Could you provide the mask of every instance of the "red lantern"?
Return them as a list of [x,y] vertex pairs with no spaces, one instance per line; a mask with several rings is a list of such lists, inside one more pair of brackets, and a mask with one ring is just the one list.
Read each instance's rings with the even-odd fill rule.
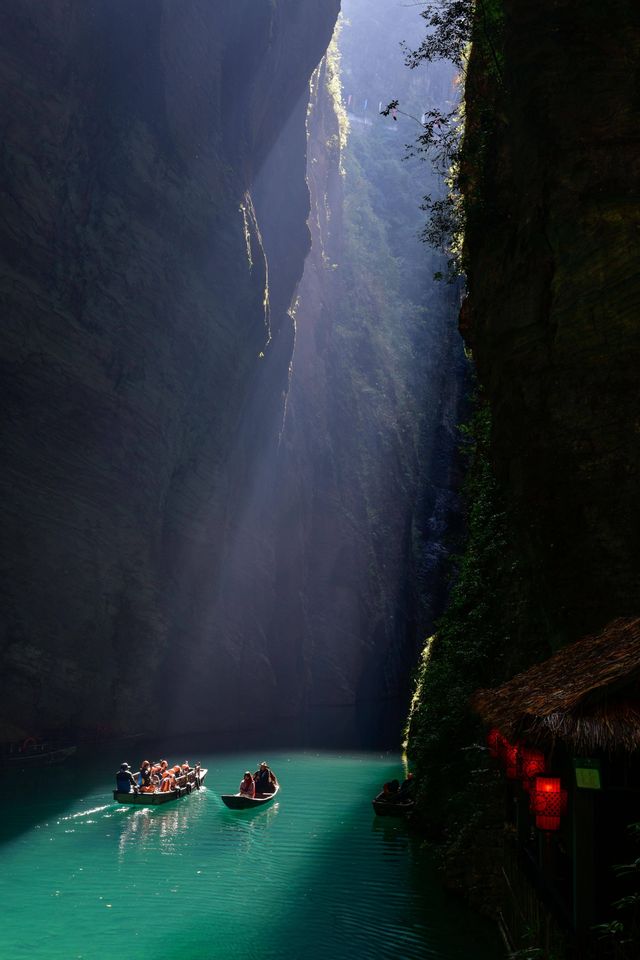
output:
[[543,831],[557,831],[560,829],[561,819],[560,817],[552,816],[536,816],[536,827]]
[[518,775],[522,780],[523,789],[528,792],[531,790],[531,780],[535,777],[545,772],[546,763],[544,753],[540,750],[521,746],[518,759]]
[[496,758],[500,755],[500,751],[501,745],[504,739],[500,731],[496,727],[487,734],[487,743],[489,751],[491,757]]
[[567,805],[567,791],[561,788],[561,782],[559,778],[543,777],[536,776],[534,780],[533,787],[531,791],[531,810],[536,816],[536,825],[540,830],[553,831],[560,829],[560,817],[566,813]]
[[505,741],[502,754],[505,764],[505,770],[507,778],[512,779],[517,779],[518,775],[518,760],[520,752],[520,748],[518,744],[511,744],[507,741]]

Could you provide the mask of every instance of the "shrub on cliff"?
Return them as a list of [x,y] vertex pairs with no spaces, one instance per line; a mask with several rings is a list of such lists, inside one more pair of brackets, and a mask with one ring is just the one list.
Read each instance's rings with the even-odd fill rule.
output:
[[[421,235],[422,241],[448,255],[447,279],[451,280],[464,273],[464,233],[470,207],[483,201],[479,188],[484,158],[484,151],[496,118],[495,92],[503,87],[503,0],[439,0],[427,4],[421,15],[428,25],[425,38],[416,50],[406,49],[406,64],[413,69],[424,63],[440,59],[448,60],[458,67],[464,78],[471,45],[475,56],[481,58],[486,68],[487,80],[495,94],[487,100],[487,107],[478,114],[470,131],[463,111],[457,106],[449,111],[429,110],[420,119],[422,130],[408,154],[428,156],[434,167],[444,178],[447,188],[444,196],[429,194],[424,196],[421,208],[427,215],[427,222]],[[386,116],[399,110],[399,102],[395,100],[383,112]]]
[[526,620],[527,593],[509,536],[507,519],[488,456],[491,426],[489,408],[480,403],[470,423],[462,428],[463,442],[470,464],[463,492],[466,504],[467,540],[463,553],[454,559],[456,570],[448,608],[437,624],[436,634],[428,644],[417,673],[415,694],[407,729],[407,750],[423,785],[422,797],[425,816],[435,827],[468,820],[477,798],[477,781],[486,775],[485,752],[477,747],[484,741],[482,727],[468,705],[473,690],[499,682],[512,667],[512,658],[521,630],[521,621]]

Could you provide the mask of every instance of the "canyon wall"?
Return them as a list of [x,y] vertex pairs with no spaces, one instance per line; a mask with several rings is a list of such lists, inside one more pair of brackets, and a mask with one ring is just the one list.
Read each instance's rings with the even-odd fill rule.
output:
[[[0,658],[5,688],[0,714],[0,740],[50,728],[143,730],[186,708],[192,728],[239,706],[238,644],[215,621],[215,596],[243,500],[254,482],[251,464],[281,419],[293,338],[287,308],[309,247],[305,174],[305,116],[309,77],[327,47],[338,10],[339,0],[273,0],[269,3],[149,0],[124,5],[102,0],[9,3],[0,1],[0,63],[3,134],[0,149],[0,292],[3,308],[2,365],[2,628]],[[274,175],[259,188],[267,222],[258,224],[250,193],[268,163]],[[268,263],[260,230],[270,237]],[[201,664],[191,656],[197,650],[208,652]]]
[[[398,12],[385,4],[350,1],[344,5],[345,24],[313,79],[307,122],[311,245],[293,312],[296,330],[289,388],[277,445],[254,460],[252,496],[247,500],[222,577],[216,619],[243,650],[243,664],[262,670],[261,684],[251,692],[254,709],[266,713],[273,702],[281,713],[315,719],[321,706],[354,707],[373,740],[384,702],[398,701],[395,735],[400,738],[400,714],[409,697],[409,678],[423,640],[443,606],[447,590],[446,565],[458,512],[457,425],[466,394],[466,363],[456,323],[459,300],[458,288],[432,280],[443,259],[418,242],[421,194],[438,186],[423,164],[403,161],[415,121],[380,117],[378,104],[381,96],[407,95],[407,109],[419,111],[454,94],[452,69],[438,66],[421,78],[408,75],[399,46],[390,41],[394,30],[399,41],[420,27],[415,11]],[[259,189],[254,196],[260,222],[266,203]],[[277,239],[264,232],[266,253]]]
[[483,903],[497,859],[481,827],[502,824],[503,800],[487,757],[479,749],[486,732],[470,704],[474,690],[494,687],[577,638],[596,632],[616,617],[636,615],[640,604],[638,484],[640,403],[638,388],[640,283],[638,278],[640,169],[637,66],[640,20],[637,4],[616,0],[610,4],[489,0],[478,8],[465,82],[465,127],[458,181],[463,193],[465,220],[464,260],[469,291],[460,314],[460,327],[476,363],[479,384],[477,409],[470,428],[470,464],[464,495],[469,533],[448,608],[424,654],[410,721],[410,752],[423,779],[422,814],[447,837],[454,881]]
[[380,117],[378,100],[402,94],[413,114],[454,96],[452,70],[436,68],[423,78],[409,78],[397,43],[391,73],[386,65],[391,34],[420,29],[415,11],[394,12],[386,3],[349,0],[342,45],[352,130],[347,144],[336,46],[322,62],[338,12],[338,0],[271,0],[263,3],[148,0],[125,6],[102,0],[20,4],[0,1],[2,96],[0,283],[5,322],[1,351],[3,403],[2,581],[3,617],[0,657],[7,692],[0,710],[0,741],[48,731],[78,735],[237,729],[277,715],[303,718],[317,707],[372,705],[408,697],[408,674],[446,596],[445,562],[457,513],[457,424],[465,393],[466,363],[455,321],[460,291],[431,281],[442,260],[419,243],[421,193],[438,186],[421,165],[402,162],[414,121]]
[[637,62],[640,28],[637,4],[626,2],[572,4],[565,0],[532,4],[520,0],[504,4],[504,34],[496,42],[501,62],[474,47],[467,79],[467,201],[470,214],[466,240],[470,297],[463,313],[464,333],[470,343],[493,418],[492,459],[507,499],[518,550],[527,566],[551,647],[600,628],[614,617],[636,614],[639,602],[638,426],[640,419],[638,382],[640,285],[638,277],[640,169]]

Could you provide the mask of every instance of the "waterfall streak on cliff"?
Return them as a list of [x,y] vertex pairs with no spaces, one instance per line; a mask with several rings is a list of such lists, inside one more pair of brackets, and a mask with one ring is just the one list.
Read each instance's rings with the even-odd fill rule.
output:
[[251,245],[250,238],[254,234],[260,254],[264,262],[265,280],[263,299],[264,321],[267,336],[265,346],[269,344],[272,338],[271,329],[271,316],[269,282],[269,264],[264,245],[252,198],[248,190],[244,197],[244,202],[241,206],[245,224],[245,236],[249,236],[248,248],[250,261],[252,265]]

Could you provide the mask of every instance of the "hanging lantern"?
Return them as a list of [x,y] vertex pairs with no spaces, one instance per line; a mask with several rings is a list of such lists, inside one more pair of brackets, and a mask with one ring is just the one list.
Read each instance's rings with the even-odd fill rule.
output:
[[559,778],[544,777],[536,776],[530,793],[531,801],[531,810],[536,816],[536,828],[547,831],[554,831],[559,829],[561,816],[566,813],[567,805],[567,791],[561,788],[561,782]]
[[523,788],[526,792],[530,792],[532,786],[531,782],[533,778],[545,772],[546,763],[544,753],[540,750],[528,747],[521,747],[520,749],[517,763],[518,767],[518,777],[521,778]]
[[487,734],[487,743],[490,755],[494,759],[499,757],[501,745],[504,739],[500,731],[496,727]]

